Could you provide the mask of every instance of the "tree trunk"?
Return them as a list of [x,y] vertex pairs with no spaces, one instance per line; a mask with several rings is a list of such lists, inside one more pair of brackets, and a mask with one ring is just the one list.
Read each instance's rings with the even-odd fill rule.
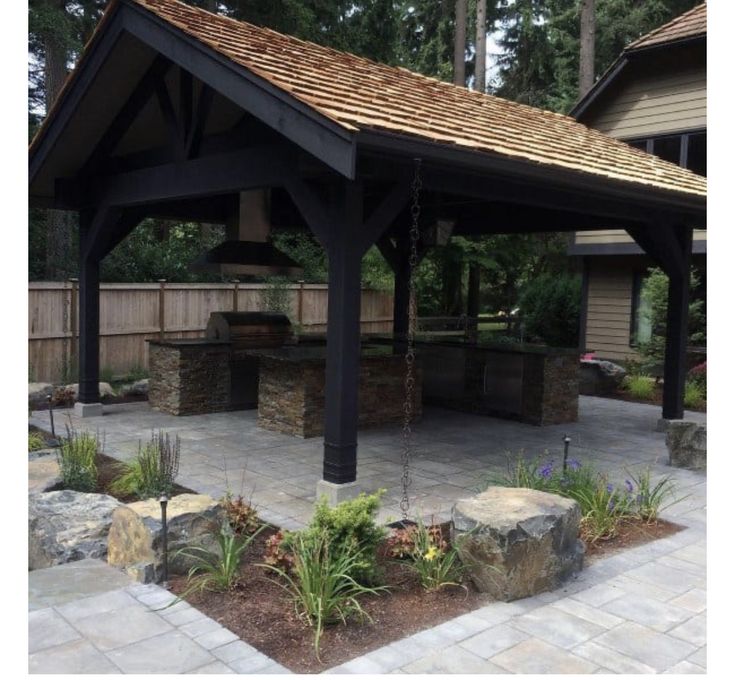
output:
[[595,0],[582,0],[580,14],[580,48],[579,79],[579,96],[582,97],[593,86],[594,82],[595,40]]
[[[49,280],[55,280],[67,277],[71,272],[70,268],[71,252],[71,221],[70,216],[66,211],[52,210],[47,210],[47,229],[45,277]],[[44,39],[44,71],[46,116],[49,113],[61,90],[67,75],[67,53],[65,45],[59,41],[57,36],[51,33]],[[64,0],[51,0],[50,4],[62,13],[66,11]]]
[[475,78],[474,90],[475,89],[481,92],[486,92],[486,30],[487,0],[477,0],[476,37]]
[[467,22],[467,0],[456,0],[455,5],[455,24],[454,47],[454,66],[453,81],[455,85],[465,87],[465,60],[466,44]]

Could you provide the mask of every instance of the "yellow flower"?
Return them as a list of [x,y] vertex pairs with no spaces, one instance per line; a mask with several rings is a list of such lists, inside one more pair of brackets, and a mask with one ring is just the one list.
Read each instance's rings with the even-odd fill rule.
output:
[[423,557],[424,557],[424,560],[431,561],[433,561],[437,556],[439,552],[436,546],[431,546],[428,550]]

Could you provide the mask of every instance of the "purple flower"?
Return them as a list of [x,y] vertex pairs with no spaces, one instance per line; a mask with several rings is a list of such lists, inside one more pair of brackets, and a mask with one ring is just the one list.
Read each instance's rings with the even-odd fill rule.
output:
[[551,477],[553,469],[553,461],[548,461],[544,466],[540,468],[539,473],[541,477],[547,480]]
[[578,460],[574,459],[570,459],[568,462],[568,468],[573,471],[577,471],[581,468],[581,464]]
[[633,485],[631,481],[626,479],[625,482],[625,486],[628,493],[628,494],[632,493],[633,489]]
[[613,485],[610,483],[608,483],[606,487],[606,489],[608,493],[612,493],[614,489]]

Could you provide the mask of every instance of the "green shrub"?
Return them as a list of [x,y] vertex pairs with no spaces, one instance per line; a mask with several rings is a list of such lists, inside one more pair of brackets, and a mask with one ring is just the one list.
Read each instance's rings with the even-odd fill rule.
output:
[[548,475],[541,472],[546,470],[546,466],[542,466],[540,455],[530,461],[526,459],[520,452],[514,460],[507,456],[507,469],[506,473],[499,475],[492,473],[484,477],[481,489],[491,486],[499,486],[528,488],[545,491],[549,490],[550,482]]
[[111,384],[114,379],[114,373],[112,367],[106,366],[100,369],[99,376],[99,381],[104,382]]
[[653,523],[662,511],[685,498],[683,497],[674,499],[675,489],[675,484],[671,475],[666,475],[654,484],[651,479],[651,468],[647,467],[640,473],[628,472],[632,480],[629,487],[633,495],[638,516],[647,523]]
[[96,455],[103,449],[98,437],[85,432],[81,434],[67,426],[66,437],[62,439],[57,455],[63,486],[68,489],[83,492],[91,492],[95,490],[97,483]]
[[171,495],[175,477],[178,471],[180,452],[180,440],[178,436],[172,441],[167,433],[160,432],[153,434],[150,442],[143,447],[139,441],[138,451],[135,458],[130,461],[118,464],[119,475],[110,485],[110,490],[115,494],[123,496],[136,496],[142,499],[157,497],[163,494]]
[[28,437],[28,451],[36,451],[42,449],[46,447],[46,443],[44,437],[40,433],[36,432],[29,432]]
[[548,273],[535,277],[524,288],[519,301],[520,312],[526,335],[530,340],[538,340],[552,346],[563,347],[577,347],[579,339],[579,320],[581,296],[581,280],[579,276],[566,274],[552,274]]
[[653,399],[655,392],[655,384],[653,379],[645,375],[625,376],[623,383],[624,388],[633,398],[641,400],[649,400]]
[[175,554],[176,558],[180,556],[194,561],[194,565],[189,569],[186,589],[177,600],[182,599],[193,592],[199,592],[203,590],[211,590],[223,592],[232,588],[238,580],[242,556],[255,538],[267,525],[262,526],[250,535],[236,535],[228,521],[223,521],[216,534],[218,550],[210,550],[200,546],[190,546],[180,549]]
[[342,502],[332,509],[324,496],[316,503],[314,515],[308,527],[301,533],[305,542],[321,540],[321,536],[326,536],[331,550],[338,551],[343,549],[355,555],[355,559],[351,561],[351,576],[360,583],[375,583],[380,579],[377,564],[377,548],[386,535],[386,530],[377,525],[375,520],[383,490],[371,495],[361,494],[356,498]]
[[591,543],[612,538],[616,535],[618,526],[621,520],[631,516],[631,504],[630,495],[615,488],[601,479],[595,489],[581,489],[569,495],[580,504],[582,515],[580,526],[582,536]]
[[384,586],[370,587],[358,583],[352,575],[361,569],[361,552],[353,550],[350,543],[334,543],[328,533],[323,533],[306,537],[302,531],[296,534],[292,545],[294,560],[293,568],[291,573],[272,565],[262,565],[276,573],[284,580],[286,585],[279,583],[292,597],[297,614],[308,622],[314,629],[314,648],[318,660],[320,641],[325,625],[341,622],[346,623],[351,616],[371,620],[358,601],[358,595],[373,594],[386,590]]
[[684,392],[684,406],[688,408],[697,408],[703,405],[705,397],[705,393],[699,382],[687,381],[686,380]]

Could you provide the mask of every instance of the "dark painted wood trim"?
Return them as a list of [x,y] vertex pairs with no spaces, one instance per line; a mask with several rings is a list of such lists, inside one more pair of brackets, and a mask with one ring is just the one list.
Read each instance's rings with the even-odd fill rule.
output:
[[677,193],[591,175],[494,155],[489,153],[467,150],[399,135],[362,130],[357,137],[359,148],[369,155],[377,153],[383,177],[405,176],[410,159],[420,157],[424,161],[422,177],[424,189],[456,195],[552,208],[623,220],[641,220],[641,210],[653,209],[674,214],[684,223],[701,224],[706,222],[706,198]]
[[582,282],[579,325],[579,348],[581,353],[586,351],[586,342],[588,317],[589,297],[590,269],[587,258],[582,258]]
[[120,15],[120,5],[112,8],[106,19],[107,25],[101,29],[99,35],[88,48],[84,58],[69,76],[70,80],[61,94],[61,98],[50,113],[52,117],[41,130],[38,137],[32,144],[29,157],[29,184],[33,184],[34,180],[44,161],[53,148],[91,85],[94,81],[101,66],[115,47],[123,31],[123,21]]
[[125,29],[142,41],[226,97],[342,175],[351,179],[355,177],[356,148],[353,133],[265,80],[138,5],[121,0],[121,13]]
[[599,98],[628,66],[629,61],[626,57],[621,55],[583,96],[572,108],[568,115],[578,120],[583,117],[586,112]]

